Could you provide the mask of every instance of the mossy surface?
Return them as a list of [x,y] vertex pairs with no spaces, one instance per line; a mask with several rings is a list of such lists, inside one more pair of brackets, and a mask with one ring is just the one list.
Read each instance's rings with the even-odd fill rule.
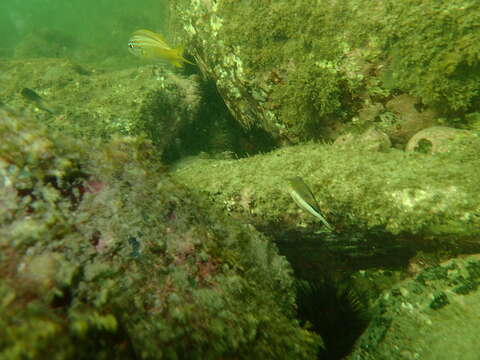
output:
[[421,2],[409,0],[401,2],[391,1],[385,2],[380,35],[383,51],[388,58],[386,70],[382,72],[382,78],[388,87],[399,89],[420,98],[424,104],[432,105],[447,113],[460,113],[478,111],[478,104],[480,85],[480,46],[477,40],[480,35],[478,24],[480,17],[480,4],[474,0],[431,1]]
[[[424,358],[447,359],[458,358],[475,360],[480,349],[477,337],[479,302],[480,295],[478,290],[480,265],[478,255],[468,257],[454,259],[426,269],[412,279],[405,280],[386,292],[376,303],[373,317],[367,330],[358,340],[354,351],[347,359],[409,359]],[[457,292],[459,288],[470,289],[464,292]]]
[[[174,140],[181,128],[191,123],[197,115],[201,98],[194,78],[188,78],[163,67],[152,65],[145,65],[135,68],[113,71],[106,71],[94,65],[82,65],[69,60],[40,58],[25,60],[0,61],[3,73],[0,82],[0,97],[12,108],[27,115],[41,123],[74,137],[86,139],[95,138],[108,139],[115,135],[135,135],[144,134],[155,144],[159,153]],[[46,112],[20,94],[24,88],[32,89],[42,98],[45,104],[53,112]]]
[[480,140],[474,135],[459,139],[451,145],[451,150],[447,153],[438,154],[406,153],[395,150],[386,153],[368,152],[354,144],[350,147],[341,147],[324,144],[310,144],[285,148],[266,154],[239,160],[221,161],[202,159],[190,159],[179,165],[174,175],[190,187],[206,191],[213,198],[213,204],[241,217],[246,217],[260,226],[307,226],[315,223],[315,218],[298,208],[289,195],[286,186],[286,179],[300,175],[311,188],[329,222],[339,231],[356,229],[362,231],[382,229],[394,234],[407,233],[430,237],[475,238],[479,233],[479,197],[478,189]]
[[0,199],[0,298],[0,358],[5,359],[42,359],[47,351],[50,359],[78,358],[213,359],[312,359],[319,345],[319,337],[302,328],[295,319],[294,286],[289,265],[272,244],[252,228],[238,223],[205,206],[205,200],[172,180],[153,156],[151,144],[141,139],[115,137],[106,145],[67,138],[57,132],[48,134],[33,121],[21,119],[2,111],[0,118]]
[[[314,138],[336,138],[341,131],[368,127],[372,125],[393,126],[399,121],[398,116],[382,107],[395,96],[406,93],[416,98],[420,109],[434,111],[444,124],[468,127],[473,126],[469,119],[478,112],[480,48],[476,40],[480,35],[477,24],[480,20],[480,6],[476,0],[384,1],[367,0],[327,1],[301,0],[294,3],[290,1],[177,1],[171,4],[177,20],[177,38],[188,42],[190,51],[198,58],[200,69],[215,80],[227,104],[239,122],[246,127],[256,124],[263,127],[281,141],[297,142]],[[376,115],[365,120],[361,114],[372,108],[379,108]]]

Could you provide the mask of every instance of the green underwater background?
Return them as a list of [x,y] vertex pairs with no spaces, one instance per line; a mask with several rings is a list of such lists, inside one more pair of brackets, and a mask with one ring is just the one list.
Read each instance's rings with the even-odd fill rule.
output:
[[82,61],[90,61],[102,62],[107,58],[118,57],[118,64],[125,57],[126,43],[130,34],[138,28],[145,27],[164,32],[168,17],[168,7],[166,2],[161,0],[145,0],[134,2],[121,0],[113,2],[108,0],[92,1],[70,1],[44,0],[23,1],[5,0],[0,5],[0,30],[4,37],[1,48],[3,56],[28,57],[67,57]]
[[[170,0],[115,1],[3,0],[0,4],[0,222],[0,360],[37,359],[478,359],[480,295],[480,2],[473,0],[270,0]],[[135,31],[145,28],[163,36],[156,38],[154,56],[145,56],[149,43],[137,42],[138,57],[129,51]],[[183,50],[180,68],[171,60],[177,48]]]

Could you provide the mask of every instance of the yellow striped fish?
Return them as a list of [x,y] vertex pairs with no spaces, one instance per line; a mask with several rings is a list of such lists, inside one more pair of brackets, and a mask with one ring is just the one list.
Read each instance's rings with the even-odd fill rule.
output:
[[128,44],[129,51],[136,56],[145,58],[162,60],[167,61],[172,65],[176,67],[182,67],[184,63],[195,65],[183,57],[183,46],[173,49],[167,44],[165,39],[159,34],[149,30],[142,29],[134,32],[129,39]]

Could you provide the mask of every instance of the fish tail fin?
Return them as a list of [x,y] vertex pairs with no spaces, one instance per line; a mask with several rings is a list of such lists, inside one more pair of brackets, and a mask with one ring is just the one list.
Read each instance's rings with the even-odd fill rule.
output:
[[183,57],[183,61],[191,65],[196,65],[196,64],[184,58]]
[[175,67],[179,68],[183,67],[183,64],[178,60],[175,60],[171,61],[171,64]]
[[331,231],[334,229],[332,227],[324,217],[323,215],[322,215],[318,212],[316,212],[316,216],[330,232]]
[[186,48],[184,46],[180,46],[175,49],[172,50],[176,53],[176,58],[172,63],[173,65],[177,67],[181,67],[183,66],[182,62],[189,63],[187,64],[196,65],[183,57],[184,48]]

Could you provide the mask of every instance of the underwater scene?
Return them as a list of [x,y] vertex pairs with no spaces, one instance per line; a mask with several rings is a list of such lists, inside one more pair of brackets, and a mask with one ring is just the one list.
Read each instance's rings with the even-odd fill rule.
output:
[[35,359],[144,359],[191,360],[296,359],[345,360],[395,359],[478,360],[480,356],[480,4],[479,0],[94,0],[4,0],[0,1],[0,229],[0,360]]

